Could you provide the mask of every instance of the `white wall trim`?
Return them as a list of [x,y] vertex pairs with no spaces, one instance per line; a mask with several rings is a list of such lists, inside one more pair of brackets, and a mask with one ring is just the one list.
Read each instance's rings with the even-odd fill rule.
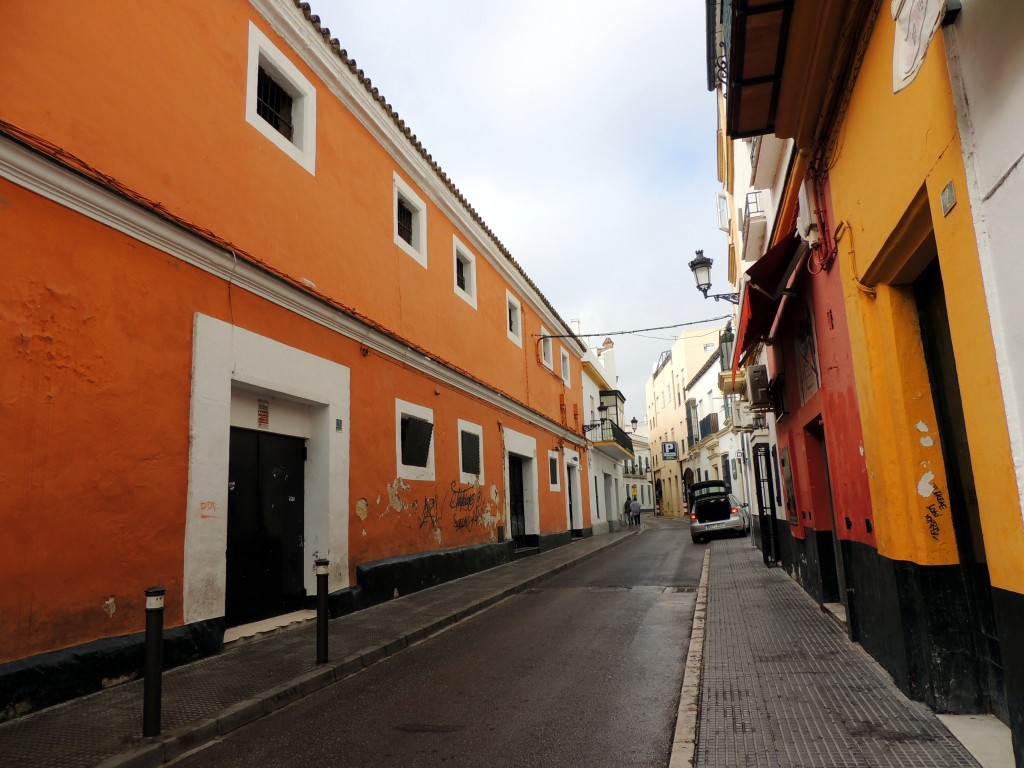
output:
[[[435,460],[436,426],[434,420],[433,410],[420,405],[395,398],[395,426],[396,468],[397,476],[405,480],[430,481],[435,480]],[[426,466],[404,465],[402,461],[401,421],[404,414],[429,422],[434,428],[431,435]]]
[[[477,298],[477,276],[476,257],[472,250],[459,240],[457,236],[453,235],[453,286],[454,292],[476,310],[478,305]],[[457,280],[457,265],[461,256],[466,264],[466,290],[459,287]]]
[[[458,441],[458,452],[460,483],[466,485],[484,485],[484,446],[483,429],[481,425],[460,419],[457,421]],[[462,432],[472,433],[479,438],[479,460],[480,474],[467,473],[462,470],[463,461]]]
[[0,177],[149,246],[233,284],[238,287],[358,342],[381,354],[404,364],[515,416],[572,442],[580,437],[560,424],[544,417],[509,399],[487,386],[453,370],[345,313],[247,263],[235,260],[231,254],[47,158],[4,137],[0,137]]
[[[277,48],[256,25],[250,21],[248,51],[246,91],[246,121],[276,146],[311,174],[315,175],[316,153],[316,90],[284,53]],[[293,97],[292,111],[293,137],[291,142],[257,113],[257,91],[258,69],[261,63],[274,80]]]
[[[567,524],[567,529],[583,528],[583,504],[581,484],[580,480],[582,471],[579,452],[568,448],[564,448],[564,463],[563,468],[566,474],[566,491],[564,495],[565,513]],[[580,520],[573,520],[569,504],[570,494],[574,502]],[[578,527],[573,525],[579,523]]]
[[[397,172],[393,172],[393,198],[392,203],[393,235],[394,243],[424,268],[428,268],[427,233],[427,206],[420,197],[413,189]],[[413,232],[413,244],[409,243],[399,235],[397,205],[400,198],[405,202],[406,206],[412,210],[413,216],[412,228]]]
[[[524,329],[524,315],[521,301],[510,291],[506,288],[505,326],[508,339],[521,348],[523,347]],[[509,310],[514,308],[515,312],[515,325],[517,326],[515,330],[509,327]]]
[[[525,527],[525,534],[540,534],[537,455],[536,438],[517,432],[506,427],[502,427],[503,446],[506,454],[503,464],[504,486],[507,490],[509,486],[508,455],[514,454],[525,459],[523,469],[524,493],[523,491]],[[506,490],[504,504],[506,526],[510,518],[510,495]]]
[[[308,594],[315,594],[316,584],[312,565],[314,552],[330,560],[329,588],[340,589],[349,586],[348,523],[350,448],[348,439],[350,372],[346,367],[197,312],[194,321],[192,390],[190,408],[190,441],[185,536],[183,591],[184,620],[189,623],[225,616],[225,600],[230,428],[232,385],[265,392],[310,406],[310,437],[307,442],[308,456],[305,467],[305,557],[309,562],[304,583]],[[343,430],[335,428],[340,418]]]

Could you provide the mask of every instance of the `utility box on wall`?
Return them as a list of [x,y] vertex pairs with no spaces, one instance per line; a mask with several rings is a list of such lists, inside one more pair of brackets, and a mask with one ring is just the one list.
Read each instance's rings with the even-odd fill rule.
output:
[[768,410],[771,406],[769,392],[769,380],[766,365],[755,365],[747,367],[747,399],[751,410]]

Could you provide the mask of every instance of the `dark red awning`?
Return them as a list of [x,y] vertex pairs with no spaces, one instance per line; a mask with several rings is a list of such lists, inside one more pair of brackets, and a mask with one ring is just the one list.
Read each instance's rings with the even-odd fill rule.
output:
[[802,240],[794,229],[747,270],[747,280],[739,315],[739,323],[732,367],[734,372],[755,345],[766,338],[774,322],[785,289],[797,263],[796,255]]

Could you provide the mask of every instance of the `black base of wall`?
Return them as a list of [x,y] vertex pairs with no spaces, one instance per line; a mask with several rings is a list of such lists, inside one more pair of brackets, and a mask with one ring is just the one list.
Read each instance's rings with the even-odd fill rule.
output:
[[848,583],[852,590],[854,635],[865,649],[883,665],[906,694],[940,712],[975,713],[988,711],[988,703],[979,683],[980,675],[973,639],[970,608],[960,566],[924,566],[905,561],[895,561],[880,555],[869,545],[843,541],[844,555],[849,564]]
[[543,534],[539,537],[539,546],[541,552],[547,551],[570,544],[572,540],[572,532],[567,530],[559,533]]
[[[144,632],[130,635],[104,639],[0,665],[0,722],[52,705],[101,690],[140,677],[143,668]],[[164,630],[164,670],[222,651],[225,622],[220,618]]]
[[[359,605],[366,607],[392,599],[397,595],[405,595],[480,571],[510,562],[513,558],[515,546],[511,540],[506,542],[483,544],[449,550],[413,554],[360,564],[356,570]],[[542,540],[541,549],[545,548]]]
[[[988,701],[979,682],[981,672],[974,647],[969,605],[961,566],[926,566],[885,558],[872,546],[843,540],[841,547],[847,590],[847,615],[852,638],[858,642],[887,670],[904,693],[940,712],[973,713],[990,711]],[[823,582],[826,568],[836,568],[830,534],[811,536],[804,540],[792,537],[792,526],[780,525],[780,547],[784,569],[818,602],[838,601],[840,596],[833,586]],[[997,617],[1000,627],[1008,701],[1014,701],[1009,689],[1015,685],[1017,699],[1024,702],[1024,652],[1017,651],[1017,642],[1024,632],[1024,596],[1003,592],[1001,599],[1006,605]],[[1024,716],[1024,703],[1009,715],[1016,742],[1024,744]]]
[[1015,764],[1024,767],[1024,642],[1024,595],[993,587],[992,593],[1003,664],[1005,694],[1008,713],[1008,722],[1012,735]]

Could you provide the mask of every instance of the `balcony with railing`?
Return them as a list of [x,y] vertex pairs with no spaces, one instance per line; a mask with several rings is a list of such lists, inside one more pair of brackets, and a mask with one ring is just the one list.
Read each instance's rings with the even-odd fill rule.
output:
[[632,440],[626,432],[613,421],[606,418],[586,426],[587,436],[592,442],[595,449],[616,461],[629,460],[634,459]]

